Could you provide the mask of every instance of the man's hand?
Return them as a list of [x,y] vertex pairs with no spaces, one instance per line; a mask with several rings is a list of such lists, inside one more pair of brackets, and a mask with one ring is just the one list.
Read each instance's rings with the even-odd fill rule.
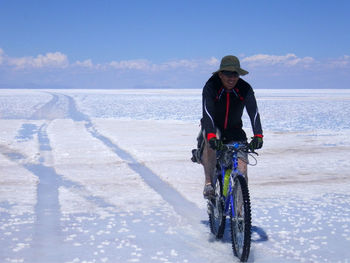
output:
[[261,135],[255,135],[252,139],[250,143],[249,142],[249,147],[253,152],[255,149],[259,149],[262,148],[263,144],[263,136]]
[[211,149],[212,148],[214,150],[222,150],[223,146],[223,142],[220,140],[214,137],[213,139],[212,137],[209,141],[209,145]]

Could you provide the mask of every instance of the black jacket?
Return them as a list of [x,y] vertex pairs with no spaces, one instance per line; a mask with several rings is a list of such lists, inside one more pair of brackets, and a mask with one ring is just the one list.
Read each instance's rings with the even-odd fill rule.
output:
[[202,127],[205,131],[207,139],[214,137],[217,127],[221,133],[221,138],[224,142],[235,141],[246,141],[247,139],[246,134],[243,129],[242,118],[244,107],[246,107],[251,123],[254,135],[262,135],[262,130],[260,118],[254,93],[249,83],[240,78],[233,90],[224,89],[218,74],[214,74],[207,82],[204,86],[202,96],[203,116],[201,120]]

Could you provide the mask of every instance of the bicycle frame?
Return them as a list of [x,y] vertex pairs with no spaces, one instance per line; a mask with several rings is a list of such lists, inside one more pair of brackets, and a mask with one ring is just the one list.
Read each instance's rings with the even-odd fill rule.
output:
[[[244,176],[239,172],[238,167],[238,161],[237,152],[242,144],[236,143],[227,145],[235,150],[232,153],[232,155],[231,164],[228,165],[224,163],[219,161],[221,171],[221,175],[222,185],[224,185],[225,174],[228,169],[231,169],[229,184],[227,193],[226,198],[223,195],[225,207],[224,208],[224,212],[225,216],[231,215],[230,214],[230,203],[232,208],[234,208],[234,202],[232,193],[233,189],[232,190],[234,180],[236,176]],[[234,209],[231,209],[232,216],[235,217],[235,213]]]

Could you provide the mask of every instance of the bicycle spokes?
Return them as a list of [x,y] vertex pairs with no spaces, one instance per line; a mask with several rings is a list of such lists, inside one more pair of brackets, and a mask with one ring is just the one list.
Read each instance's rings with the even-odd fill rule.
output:
[[211,231],[215,236],[217,238],[222,238],[222,237],[224,233],[226,217],[224,213],[224,203],[222,197],[222,184],[220,180],[218,179],[215,184],[215,197],[208,201],[208,206],[209,222]]
[[237,176],[234,181],[234,185],[231,198],[233,199],[230,216],[231,220],[231,228],[232,246],[234,254],[242,261],[246,261],[248,258],[250,249],[251,229],[251,220],[250,205],[249,194],[246,182],[242,176]]

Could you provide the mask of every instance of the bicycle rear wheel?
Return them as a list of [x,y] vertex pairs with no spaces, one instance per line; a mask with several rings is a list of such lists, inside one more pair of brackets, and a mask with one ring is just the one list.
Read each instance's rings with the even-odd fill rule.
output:
[[209,219],[210,229],[212,233],[215,237],[219,239],[223,237],[224,232],[225,228],[226,217],[224,213],[224,203],[222,195],[223,192],[222,183],[220,179],[221,178],[217,178],[215,184],[215,198],[208,200],[208,209]]
[[239,258],[241,262],[246,262],[248,259],[250,251],[251,237],[251,211],[249,193],[247,184],[243,176],[236,176],[234,180],[232,195],[230,219],[231,223],[231,230],[232,246],[234,255]]

